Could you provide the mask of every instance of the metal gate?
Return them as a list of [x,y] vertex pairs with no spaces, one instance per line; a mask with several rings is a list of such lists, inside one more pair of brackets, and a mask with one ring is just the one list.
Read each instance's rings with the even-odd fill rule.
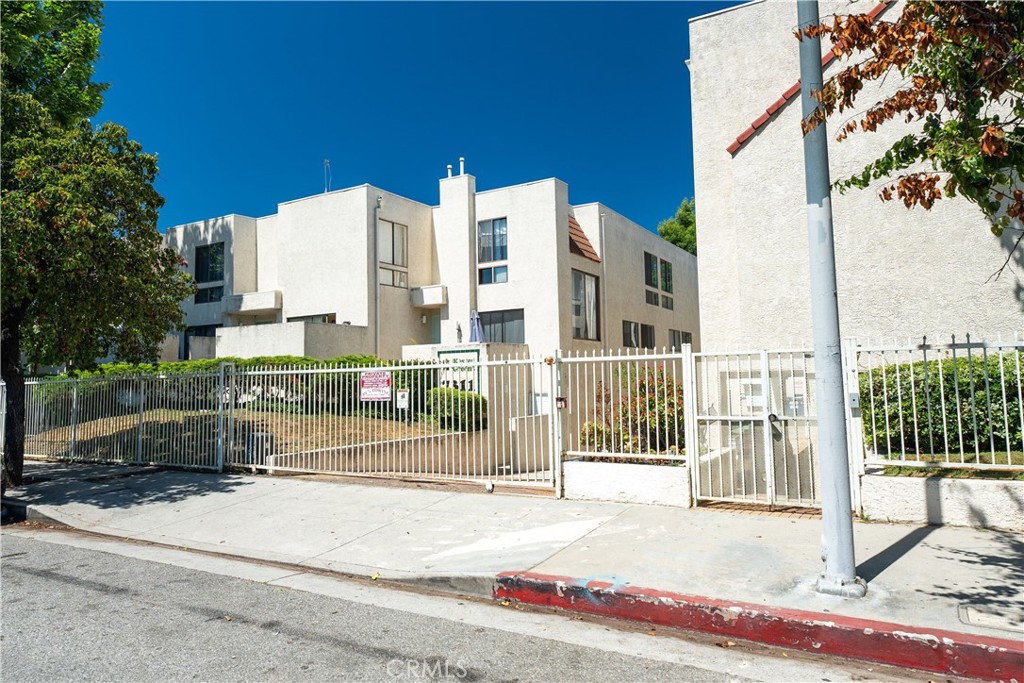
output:
[[808,349],[781,352],[729,353],[693,353],[694,400],[691,416],[694,427],[694,443],[689,448],[696,501],[730,501],[795,506],[820,506],[814,387],[813,352]]

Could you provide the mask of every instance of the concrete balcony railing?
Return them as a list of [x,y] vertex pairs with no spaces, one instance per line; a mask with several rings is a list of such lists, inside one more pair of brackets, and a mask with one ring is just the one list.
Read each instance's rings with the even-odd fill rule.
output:
[[269,290],[271,291],[245,293],[224,297],[223,302],[223,309],[226,314],[255,314],[275,312],[282,308],[282,293],[278,290]]
[[413,307],[427,309],[437,309],[441,308],[447,304],[447,289],[445,285],[438,284],[412,288],[410,291],[410,299]]

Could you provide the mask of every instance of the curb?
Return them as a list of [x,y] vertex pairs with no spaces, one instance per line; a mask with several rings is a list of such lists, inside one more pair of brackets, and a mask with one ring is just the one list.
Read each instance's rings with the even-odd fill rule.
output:
[[40,512],[31,504],[16,498],[10,498],[4,497],[2,500],[2,506],[5,511],[5,516],[2,523],[14,523],[24,521],[32,521],[64,525],[64,523],[52,517]]
[[692,596],[630,586],[621,586],[604,581],[590,581],[525,572],[506,572],[498,575],[494,598],[631,620],[744,639],[772,645],[953,675],[990,680],[1017,681],[1024,670],[1024,642],[848,617]]

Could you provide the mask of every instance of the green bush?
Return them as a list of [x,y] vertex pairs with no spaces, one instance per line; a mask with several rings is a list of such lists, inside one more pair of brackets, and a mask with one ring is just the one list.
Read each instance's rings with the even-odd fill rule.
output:
[[428,393],[427,406],[429,412],[441,427],[458,431],[477,431],[487,428],[487,399],[481,395],[474,393],[446,387],[432,388]]
[[959,454],[962,442],[964,453],[973,454],[977,448],[983,455],[994,447],[996,453],[1022,449],[1021,414],[1021,388],[1017,372],[1018,359],[1011,353],[982,357],[947,359],[881,366],[859,375],[860,401],[866,446],[883,455],[907,452],[925,454]]

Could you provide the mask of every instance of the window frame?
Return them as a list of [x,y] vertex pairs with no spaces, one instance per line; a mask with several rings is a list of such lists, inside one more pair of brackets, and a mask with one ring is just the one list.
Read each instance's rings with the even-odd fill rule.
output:
[[[487,343],[525,344],[525,309],[504,309],[495,311],[479,311],[481,326]],[[522,341],[505,339],[509,323],[520,322],[519,328],[522,333]],[[501,331],[501,339],[493,338],[492,330],[497,322]],[[501,320],[494,320],[498,316]]]
[[[508,236],[507,217],[499,217],[478,222],[477,241],[477,264],[508,262]],[[494,230],[497,222],[501,222],[501,234],[504,239],[504,244],[497,244],[495,238],[499,234]],[[483,227],[488,226],[487,234],[489,243],[486,247],[490,250],[490,257],[485,257],[484,232]]]
[[673,294],[673,272],[672,263],[664,259],[660,259],[660,287],[661,291],[667,294]]
[[623,344],[624,348],[640,348],[640,323],[627,320],[622,320]]
[[644,278],[645,286],[652,288],[656,290],[659,288],[659,275],[658,268],[659,260],[657,256],[649,252],[644,252]]
[[[571,268],[570,311],[570,316],[573,338],[586,341],[601,341],[601,336],[600,283],[600,278],[596,275]],[[593,293],[593,330],[587,330],[586,289],[587,278],[594,280]],[[577,300],[577,276],[579,276],[581,299]],[[583,327],[577,327],[577,320],[582,320]],[[580,306],[580,314],[576,312],[576,306]],[[588,332],[592,336],[587,336]]]
[[656,349],[656,333],[655,326],[641,323],[640,326],[640,347],[646,349]]
[[[195,262],[193,270],[193,276],[196,284],[204,284],[220,282],[224,282],[225,264],[225,244],[223,240],[219,242],[200,245],[195,246]],[[210,270],[215,261],[212,254],[219,246],[219,272]],[[212,277],[216,273],[220,277]]]
[[[224,285],[216,285],[198,288],[193,298],[194,305],[202,305],[219,303],[223,300],[224,292]],[[216,297],[214,298],[215,293]]]

